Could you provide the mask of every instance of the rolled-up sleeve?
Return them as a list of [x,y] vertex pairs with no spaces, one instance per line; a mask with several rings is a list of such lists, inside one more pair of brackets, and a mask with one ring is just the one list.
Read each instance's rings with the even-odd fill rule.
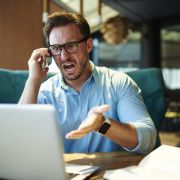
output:
[[156,142],[157,131],[156,131],[155,127],[151,126],[146,125],[148,124],[142,123],[135,122],[135,123],[132,124],[135,126],[135,127],[137,131],[138,137],[138,144],[135,148],[130,150],[128,149],[126,149],[126,150],[134,152],[144,153],[148,153],[153,150],[154,146],[155,146]]
[[144,153],[148,153],[153,150],[154,147],[156,143],[157,136],[157,132],[153,122],[148,112],[141,95],[141,91],[134,81],[129,77],[128,76],[124,78],[124,81],[119,84],[120,91],[119,92],[121,93],[117,93],[118,95],[118,100],[117,111],[119,120],[123,123],[127,123],[131,124],[136,128],[138,137],[138,144],[134,149],[130,149],[124,148],[125,149],[132,152]]

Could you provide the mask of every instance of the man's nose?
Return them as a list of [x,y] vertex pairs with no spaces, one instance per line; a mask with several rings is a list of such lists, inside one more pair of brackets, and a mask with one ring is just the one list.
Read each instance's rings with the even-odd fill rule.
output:
[[60,53],[62,61],[64,60],[64,61],[69,57],[70,53],[68,53],[63,47],[61,50],[61,55]]
[[61,59],[62,61],[66,61],[69,57],[70,55],[63,47],[61,50],[61,55],[60,53]]

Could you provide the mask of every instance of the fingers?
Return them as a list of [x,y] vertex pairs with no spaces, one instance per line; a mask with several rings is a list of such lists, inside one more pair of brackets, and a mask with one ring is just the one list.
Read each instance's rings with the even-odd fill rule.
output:
[[45,59],[45,58],[50,56],[50,53],[49,53],[47,48],[41,48],[34,50],[32,54],[32,57],[33,55],[35,59],[39,59],[40,58]]
[[109,110],[110,106],[106,104],[103,105],[95,107],[92,108],[93,112],[96,113],[94,112],[99,113],[104,113]]
[[88,116],[92,115],[94,113],[98,113],[102,114],[108,111],[110,107],[108,104],[104,104],[104,105],[94,107],[89,111]]
[[78,139],[83,137],[88,134],[88,133],[92,131],[91,125],[90,127],[88,124],[84,123],[82,123],[77,130],[74,130],[66,134],[66,138],[69,139]]
[[47,48],[41,48],[34,50],[32,53],[30,58],[28,62],[29,70],[29,79],[34,80],[34,79],[38,81],[38,82],[42,82],[45,78],[49,69],[46,65],[46,58],[50,56],[50,53],[49,53]]
[[95,108],[95,111],[99,113],[104,113],[108,111],[110,107],[109,105],[105,104],[100,106],[99,106]]
[[73,130],[75,131],[72,131],[66,134],[66,138],[69,139],[79,139],[85,136],[87,133],[77,130]]
[[47,48],[42,48],[34,50],[30,58],[29,63],[30,64],[34,62],[34,63],[38,63],[43,70],[45,68],[47,63],[46,62],[46,58],[50,56],[50,53],[49,53]]

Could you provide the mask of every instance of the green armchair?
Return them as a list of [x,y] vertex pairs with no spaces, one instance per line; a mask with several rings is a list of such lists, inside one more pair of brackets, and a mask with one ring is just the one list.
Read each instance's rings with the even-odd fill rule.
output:
[[24,87],[26,80],[28,76],[28,71],[24,71],[20,70],[17,71],[5,69],[0,69],[0,79],[1,83],[0,88],[0,103],[17,103],[20,97]]
[[[162,123],[166,110],[166,105],[165,88],[161,70],[157,68],[149,68],[145,69],[128,72],[127,74],[138,84],[142,91],[142,95],[147,108],[149,112],[151,117],[153,120],[158,131]],[[25,82],[28,76],[28,71],[23,71],[21,70],[17,71],[4,69],[0,69],[0,78],[1,82],[0,89],[0,103],[17,103],[23,90]],[[156,147],[160,146],[160,140],[158,134]],[[47,78],[48,78],[53,75],[51,73],[50,73]]]
[[135,71],[132,71],[127,73],[138,85],[140,88],[142,92],[142,97],[143,95],[144,102],[153,121],[158,132],[156,147],[160,146],[160,144],[159,131],[167,109],[167,101],[165,93],[165,86],[162,74],[162,71],[158,68],[148,68],[139,70]]
[[[17,103],[21,95],[24,88],[25,83],[28,77],[28,71],[24,70],[16,70],[0,69],[0,79],[1,83],[0,88],[0,103]],[[54,74],[55,73],[49,73],[47,77],[47,79]]]

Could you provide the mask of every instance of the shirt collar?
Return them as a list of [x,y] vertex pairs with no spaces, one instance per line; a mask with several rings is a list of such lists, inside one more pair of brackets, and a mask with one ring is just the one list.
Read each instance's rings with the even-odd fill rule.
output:
[[96,67],[92,61],[90,61],[90,62],[92,69],[92,75],[96,83],[98,83],[98,76],[97,65]]

